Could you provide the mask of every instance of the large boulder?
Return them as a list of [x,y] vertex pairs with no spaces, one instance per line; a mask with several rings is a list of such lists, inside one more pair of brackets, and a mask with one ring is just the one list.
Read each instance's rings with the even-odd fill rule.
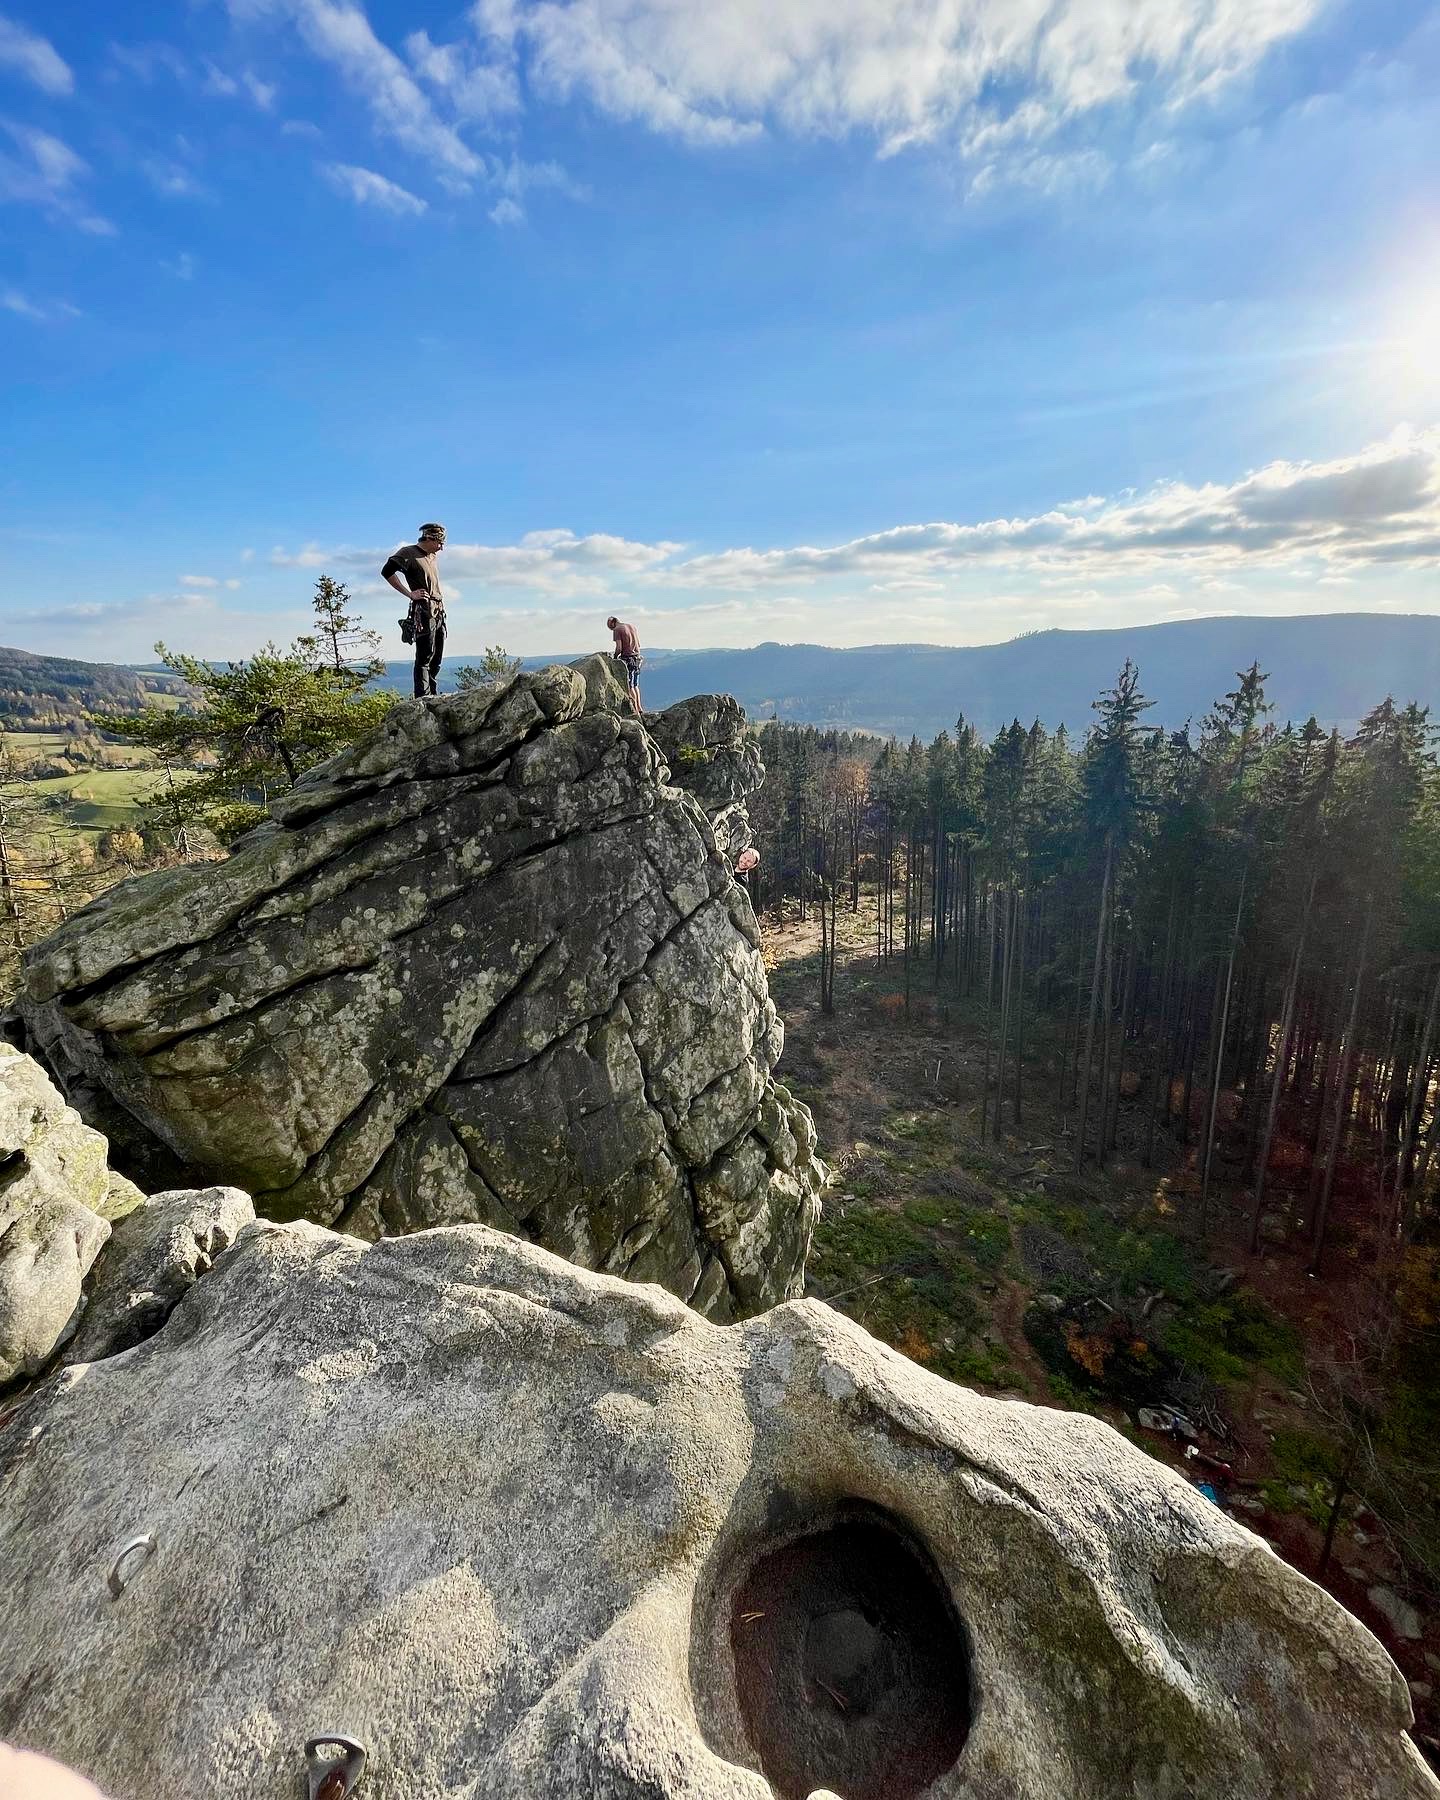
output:
[[200,1191],[184,1190],[153,1195],[119,1221],[95,1267],[82,1322],[61,1358],[64,1363],[88,1362],[127,1350],[160,1329],[185,1293],[255,1217],[254,1205],[245,1193],[232,1188],[214,1187]]
[[223,863],[181,867],[127,881],[75,916],[28,957],[20,1006],[28,1039],[148,1186],[237,1185],[270,1217],[306,1217],[369,1238],[452,1222],[482,1222],[521,1234],[585,1265],[661,1283],[705,1313],[728,1319],[797,1292],[823,1177],[809,1114],[770,1076],[783,1044],[747,895],[733,877],[730,845],[743,835],[743,800],[762,774],[733,702],[688,703],[684,721],[653,724],[686,775],[708,773],[699,796],[681,792],[605,658],[522,675],[488,692],[398,706],[378,735],[308,774]]
[[34,1060],[0,1042],[0,1386],[36,1374],[75,1331],[81,1317],[85,1278],[111,1231],[110,1221],[142,1202],[141,1193],[109,1169],[105,1137],[86,1126]]
[[719,1329],[664,1292],[592,1274],[485,1227],[456,1227],[368,1245],[313,1226],[256,1224],[188,1291],[160,1333],[115,1359],[61,1371],[0,1429],[0,1735],[79,1767],[117,1800],[206,1792],[293,1800],[311,1737],[348,1732],[370,1753],[360,1800],[760,1800],[829,1791],[848,1800],[1283,1800],[1435,1800],[1440,1792],[1407,1737],[1408,1691],[1382,1647],[1355,1619],[1192,1488],[1094,1419],[983,1398],[926,1373],[821,1304],[793,1302],[745,1324]]

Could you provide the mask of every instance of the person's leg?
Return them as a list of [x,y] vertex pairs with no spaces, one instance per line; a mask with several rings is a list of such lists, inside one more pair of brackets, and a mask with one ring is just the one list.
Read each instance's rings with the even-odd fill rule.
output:
[[414,697],[424,697],[427,691],[426,685],[428,664],[431,651],[430,633],[428,624],[423,617],[417,616],[415,622],[415,656],[413,676]]
[[437,677],[443,661],[446,633],[444,622],[442,620],[436,627],[433,636],[433,647],[428,669],[428,693],[432,695],[437,693]]

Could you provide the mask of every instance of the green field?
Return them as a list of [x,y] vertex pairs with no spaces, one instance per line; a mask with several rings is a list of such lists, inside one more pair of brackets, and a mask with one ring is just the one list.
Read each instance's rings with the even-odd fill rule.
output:
[[6,792],[43,797],[69,825],[91,835],[141,825],[144,808],[155,792],[158,777],[149,767],[109,770],[91,770],[72,775],[8,785]]
[[[22,763],[30,757],[49,757],[64,754],[71,740],[66,734],[58,732],[11,730],[3,733],[5,743]],[[147,768],[153,766],[153,753],[144,747],[116,742],[105,744],[106,755],[133,768]]]

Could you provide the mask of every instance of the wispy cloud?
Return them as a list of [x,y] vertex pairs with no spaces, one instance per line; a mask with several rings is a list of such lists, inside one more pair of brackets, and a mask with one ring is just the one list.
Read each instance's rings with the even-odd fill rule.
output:
[[85,630],[123,626],[147,625],[151,628],[163,628],[179,618],[204,617],[216,611],[216,601],[207,594],[185,593],[169,594],[152,593],[133,599],[110,602],[78,601],[13,615],[17,624],[53,626],[72,625]]
[[179,280],[188,282],[194,279],[197,265],[194,256],[189,252],[182,252],[172,259],[162,259],[160,266],[164,272]]
[[[379,37],[363,7],[354,0],[226,0],[236,20],[272,19],[288,23],[311,52],[329,65],[369,109],[374,131],[425,162],[433,179],[453,195],[484,187],[499,196],[491,218],[512,224],[523,216],[525,192],[547,189],[574,199],[588,198],[587,190],[554,160],[528,161],[513,151],[505,155],[475,150],[461,134],[461,127],[504,128],[522,106],[516,51],[503,3],[472,5],[473,35],[457,43],[435,43],[425,30],[414,31],[404,40],[405,60]],[[289,134],[314,130],[305,121],[289,121],[281,129]],[[492,13],[499,29],[491,30]]]
[[[990,160],[1042,142],[1069,119],[1140,101],[1169,110],[1214,92],[1250,71],[1273,45],[1303,29],[1319,12],[1323,0],[1166,0],[1126,5],[1117,0],[1058,0],[1052,5],[1017,6],[1013,0],[897,0],[879,7],[871,0],[734,0],[722,8],[678,8],[669,0],[481,0],[471,14],[491,62],[523,54],[529,83],[555,98],[582,94],[609,114],[694,143],[735,143],[773,128],[808,137],[867,133],[886,154],[915,143],[949,139]],[[1031,180],[1055,180],[1059,170],[1035,163]]]
[[516,225],[525,222],[524,208],[513,199],[507,196],[502,198],[489,212],[490,220],[499,226]]
[[61,219],[92,235],[114,236],[117,228],[107,219],[89,210],[80,193],[81,184],[90,172],[87,163],[63,141],[37,128],[0,121],[19,153],[18,157],[0,151],[0,201],[37,206],[54,218]]
[[172,45],[161,41],[135,44],[112,43],[108,48],[112,71],[130,76],[147,84],[153,83],[162,75],[168,75],[183,84],[189,84],[193,78],[191,67],[184,55]]
[[211,197],[210,191],[191,169],[169,159],[149,158],[141,163],[141,171],[156,193],[163,197],[180,199],[193,198],[205,199]]
[[477,56],[473,43],[435,44],[423,29],[405,39],[405,51],[417,75],[444,99],[457,118],[487,123],[516,114],[522,106],[514,54],[509,52],[497,60]]
[[68,95],[74,91],[74,78],[71,69],[48,40],[0,14],[0,68],[14,69],[44,92],[58,96]]
[[202,91],[208,94],[231,98],[248,97],[260,110],[268,112],[273,109],[278,90],[275,85],[262,81],[247,68],[235,76],[207,59],[202,66]]
[[377,37],[363,8],[347,0],[227,0],[232,15],[245,21],[268,16],[288,20],[311,52],[329,64],[370,111],[375,130],[425,160],[440,175],[463,188],[484,174],[483,161],[436,111],[427,94],[401,58]]
[[130,45],[111,44],[109,48],[111,68],[150,85],[164,75],[193,93],[215,97],[248,99],[263,112],[273,110],[278,88],[262,80],[247,68],[234,74],[207,58],[191,59],[175,46],[164,41]]
[[8,287],[0,291],[0,308],[22,318],[38,323],[49,323],[61,320],[82,317],[80,309],[66,301],[48,302],[37,302],[15,287]]
[[428,210],[426,201],[377,173],[354,165],[331,163],[320,165],[320,172],[330,184],[357,204],[373,206],[396,215],[418,216]]

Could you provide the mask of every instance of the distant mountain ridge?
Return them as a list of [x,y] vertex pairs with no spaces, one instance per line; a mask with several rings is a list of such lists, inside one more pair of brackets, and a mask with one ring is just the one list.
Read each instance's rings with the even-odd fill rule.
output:
[[[995,645],[968,647],[896,644],[847,649],[766,643],[752,649],[652,652],[642,676],[645,704],[656,709],[699,692],[729,692],[758,720],[771,717],[930,738],[962,714],[988,737],[1017,717],[1083,733],[1094,718],[1090,702],[1113,682],[1127,656],[1139,667],[1142,690],[1154,703],[1145,721],[1173,728],[1200,718],[1254,660],[1269,674],[1267,689],[1277,723],[1314,716],[1325,726],[1348,730],[1387,695],[1440,709],[1440,616],[1350,613],[1297,616],[1220,617],[1099,630],[1049,630]],[[409,664],[391,662],[387,684],[408,690]],[[565,659],[558,656],[523,659],[527,668]],[[452,682],[463,657],[444,672]]]
[[[1127,656],[1139,666],[1143,693],[1155,703],[1145,719],[1170,728],[1201,717],[1252,660],[1261,664],[1277,722],[1315,717],[1346,731],[1387,695],[1440,709],[1440,616],[1350,613],[1286,617],[1222,617],[1100,630],[1050,630],[995,645],[967,647],[894,644],[845,649],[809,644],[764,644],[744,650],[648,651],[643,677],[646,705],[657,709],[699,692],[732,692],[751,716],[931,738],[962,714],[988,737],[1017,717],[1083,732],[1093,719],[1091,701],[1113,682]],[[161,670],[92,663],[0,647],[0,712],[13,726],[75,722],[89,709],[140,706],[157,690],[176,691],[180,684]],[[395,659],[382,682],[402,693],[410,691],[410,664]],[[573,658],[557,654],[523,659],[527,669]],[[458,671],[470,658],[447,662],[442,685],[453,686]]]

